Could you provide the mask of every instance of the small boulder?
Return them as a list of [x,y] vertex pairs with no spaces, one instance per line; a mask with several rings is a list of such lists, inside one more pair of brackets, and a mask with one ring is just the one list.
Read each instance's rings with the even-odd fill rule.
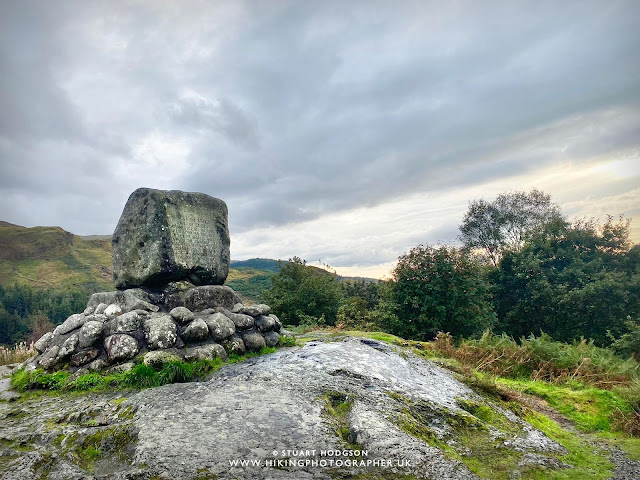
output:
[[82,326],[86,320],[86,316],[83,314],[73,314],[66,319],[62,324],[56,327],[53,331],[54,335],[63,335],[68,333]]
[[237,302],[238,296],[230,287],[221,285],[203,285],[181,292],[177,292],[167,296],[165,300],[165,305],[167,309],[172,309],[177,306],[183,306],[193,311],[200,311],[209,308],[220,306],[229,309]]
[[109,374],[110,373],[123,373],[131,370],[135,367],[135,363],[131,362],[126,362],[112,367],[108,369]]
[[166,363],[174,361],[178,362],[182,360],[176,353],[169,351],[156,350],[146,353],[143,358],[143,363],[148,366],[156,368],[160,368]]
[[178,337],[176,325],[171,316],[166,314],[160,316],[148,318],[144,323],[144,334],[149,348],[153,350],[166,349],[174,346]]
[[38,362],[40,366],[47,370],[53,367],[57,363],[58,359],[58,354],[61,347],[54,345],[47,349],[41,356]]
[[112,318],[120,315],[123,313],[122,308],[119,304],[113,303],[112,303],[104,310],[104,314],[108,317]]
[[80,330],[79,337],[79,347],[84,348],[88,347],[94,344],[101,336],[104,328],[104,323],[97,321],[86,321],[83,325]]
[[65,340],[59,350],[58,355],[58,359],[62,359],[65,358],[73,353],[78,345],[79,341],[79,338],[77,334],[73,334]]
[[216,358],[220,358],[223,360],[227,360],[227,354],[224,348],[220,344],[216,343],[209,344],[187,349],[185,353],[185,360],[189,361],[196,360],[196,361],[203,360],[211,360]]
[[246,353],[246,348],[241,336],[236,333],[230,337],[222,341],[221,343],[224,348],[229,354],[233,354],[242,355]]
[[44,352],[49,346],[53,337],[53,333],[52,332],[48,332],[43,335],[39,340],[35,342],[35,346],[36,350],[40,353]]
[[278,317],[276,315],[272,314],[270,314],[269,317],[273,318],[274,322],[274,326],[273,330],[276,332],[280,332],[281,328],[282,328],[282,324]]
[[264,334],[264,336],[266,346],[270,347],[274,347],[278,345],[280,339],[280,335],[276,332],[274,331],[270,331]]
[[221,313],[216,313],[214,314],[205,316],[203,319],[206,323],[209,329],[210,334],[214,340],[219,341],[231,336],[235,333],[235,323],[227,317]]
[[193,313],[186,307],[179,306],[172,309],[169,313],[177,322],[183,325],[192,321],[195,317]]
[[[150,293],[138,288],[121,291],[101,292],[93,294],[88,302],[87,307],[95,307],[95,313],[104,313],[104,311],[110,304],[116,304],[120,306],[123,312],[131,311],[137,309],[149,310],[155,312],[159,310],[158,306],[151,303],[152,299]],[[101,311],[97,308],[102,304],[106,305]]]
[[133,332],[141,327],[142,323],[142,319],[139,313],[135,311],[131,311],[113,318],[106,323],[105,330],[105,335],[111,335],[117,333],[126,333]]
[[99,371],[103,370],[107,367],[107,363],[104,359],[98,358],[87,365],[86,369],[87,368],[91,371]]
[[128,360],[136,356],[139,351],[139,346],[137,341],[129,335],[125,334],[115,334],[107,337],[104,341],[104,347],[110,361]]
[[187,341],[193,342],[204,341],[208,337],[209,333],[209,329],[207,323],[201,318],[199,318],[194,320],[186,327],[182,333],[182,337]]
[[247,350],[258,351],[266,346],[265,338],[255,329],[252,329],[241,332],[241,336],[245,346]]
[[258,304],[254,305],[250,305],[244,306],[240,309],[238,313],[242,313],[256,317],[263,315],[269,315],[271,312],[271,307],[265,304]]
[[108,321],[108,317],[106,315],[102,314],[89,314],[91,315],[87,315],[86,321],[85,323],[89,321],[93,321],[100,322],[104,324]]
[[96,348],[91,348],[87,349],[81,350],[71,356],[70,365],[76,367],[87,364],[95,359],[99,356],[99,350]]
[[229,312],[229,313],[225,315],[233,321],[236,327],[236,330],[244,330],[249,329],[253,327],[255,322],[253,317],[245,314],[233,313]]
[[263,333],[273,330],[275,326],[275,320],[270,316],[260,315],[262,316],[257,317],[255,321],[255,325],[258,330]]
[[95,309],[94,314],[104,314],[105,311],[108,306],[106,303],[99,303]]
[[240,313],[244,305],[241,303],[235,303],[231,311],[233,313]]

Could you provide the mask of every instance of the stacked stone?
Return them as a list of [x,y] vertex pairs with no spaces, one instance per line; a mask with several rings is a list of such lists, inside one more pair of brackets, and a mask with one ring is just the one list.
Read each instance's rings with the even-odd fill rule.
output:
[[93,294],[84,312],[70,316],[64,323],[37,341],[35,346],[39,354],[28,361],[27,368],[101,370],[107,368],[125,369],[133,365],[131,360],[142,355],[145,364],[154,365],[171,360],[188,360],[226,357],[228,353],[244,354],[246,350],[258,351],[265,346],[275,346],[279,341],[280,322],[267,305],[244,305],[232,289],[223,285],[229,270],[229,236],[226,204],[221,200],[204,194],[141,188],[133,192],[127,202],[112,238],[114,283],[118,291]]
[[71,315],[65,322],[36,342],[35,346],[39,354],[27,363],[32,368],[41,367],[50,371],[66,368],[72,371],[80,369],[101,370],[108,368],[125,369],[131,367],[133,358],[140,356],[145,364],[155,366],[170,360],[195,360],[219,358],[226,359],[229,353],[243,354],[247,351],[258,351],[266,346],[273,347],[279,343],[281,324],[268,305],[244,305],[230,287],[210,285],[190,288],[180,291],[155,293],[137,289],[93,294],[83,313]]

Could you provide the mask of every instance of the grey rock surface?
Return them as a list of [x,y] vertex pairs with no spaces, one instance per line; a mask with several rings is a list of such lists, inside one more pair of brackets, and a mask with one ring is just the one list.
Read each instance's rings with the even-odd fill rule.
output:
[[105,313],[106,309],[111,305],[118,305],[123,312],[127,312],[138,309],[153,311],[158,311],[159,307],[152,304],[148,293],[142,289],[138,288],[133,288],[121,291],[99,292],[91,295],[87,308],[94,308],[94,314],[100,314]]
[[237,332],[230,337],[226,339],[221,342],[226,351],[239,355],[245,354],[246,348],[241,336]]
[[83,324],[80,330],[79,335],[79,348],[85,348],[90,346],[98,340],[102,334],[104,327],[104,323],[97,321],[88,321]]
[[176,325],[170,315],[161,315],[163,316],[148,318],[144,323],[144,332],[147,343],[151,349],[165,349],[174,346],[178,337]]
[[200,193],[192,193],[172,190],[168,191],[140,188],[130,195],[112,238],[114,282],[119,290],[139,286],[159,286],[173,281],[186,280],[196,285],[211,284],[223,285],[228,273],[230,259],[229,252],[229,236],[226,204],[222,200]]
[[43,335],[38,341],[36,341],[34,345],[37,351],[41,353],[45,351],[49,346],[53,337],[53,332],[48,332]]
[[186,307],[179,306],[172,309],[169,313],[178,323],[183,324],[188,323],[194,319],[194,314]]
[[174,361],[181,361],[181,359],[176,353],[172,351],[162,350],[158,350],[154,351],[148,352],[143,356],[143,363],[148,366],[157,367],[161,367],[163,364]]
[[280,338],[280,334],[274,331],[270,331],[264,334],[264,339],[267,347],[274,347],[278,345]]
[[253,327],[255,322],[254,317],[248,315],[229,312],[222,312],[229,318],[233,321],[236,327],[236,330],[244,330],[249,329]]
[[98,357],[100,352],[97,348],[86,348],[88,349],[81,350],[72,355],[70,362],[70,366],[81,366],[86,364],[92,361]]
[[229,337],[235,333],[235,324],[227,317],[221,313],[216,313],[209,315],[205,315],[202,319],[207,325],[212,338],[217,341],[221,341]]
[[58,353],[61,348],[57,345],[53,345],[46,350],[39,358],[39,365],[46,369],[51,368],[58,360]]
[[104,345],[107,355],[110,361],[127,360],[134,358],[139,351],[139,344],[134,338],[126,334],[115,334],[105,338]]
[[[502,410],[455,379],[452,373],[403,349],[370,340],[349,338],[336,341],[309,342],[302,348],[293,347],[224,367],[203,382],[170,385],[138,392],[34,397],[0,404],[0,438],[4,439],[0,467],[0,478],[27,480],[65,478],[114,480],[169,479],[194,480],[199,478],[277,480],[371,478],[408,478],[450,480],[477,480],[464,464],[400,428],[411,405],[418,405],[422,414],[434,415],[444,433],[454,426],[447,423],[453,414],[465,422],[481,421],[460,407],[460,401],[479,401]],[[570,476],[570,465],[554,460],[554,455],[564,449],[515,415],[504,415],[511,426],[500,433],[501,450],[517,458],[513,465],[518,469],[532,468],[546,470],[567,468]],[[347,445],[327,407],[329,399],[336,396],[351,401],[346,420],[352,445]],[[89,473],[72,453],[87,443],[89,438],[101,438],[101,455]],[[366,459],[389,462],[378,466],[337,467],[327,461],[353,460],[342,453],[366,452]],[[638,462],[629,461],[617,450],[613,459],[620,468],[614,478],[628,480],[636,478]],[[515,442],[519,449],[508,447],[513,438],[529,438],[528,443]],[[274,462],[287,459],[302,461],[283,467]],[[325,460],[325,465],[304,462]],[[518,478],[516,469],[508,477]]]
[[241,336],[245,346],[247,350],[258,351],[266,346],[265,338],[255,329],[249,329],[241,332]]
[[111,319],[106,322],[104,330],[106,336],[118,333],[126,333],[133,332],[140,328],[141,328],[143,318],[137,311],[131,311]]
[[258,330],[263,333],[273,330],[275,326],[275,321],[273,317],[264,315],[259,315],[255,321],[255,325]]
[[192,311],[201,311],[214,305],[229,309],[240,300],[237,295],[229,286],[213,285],[201,286],[182,291],[177,291],[166,296],[165,305],[169,311],[178,306],[183,306]]
[[209,334],[209,328],[206,322],[202,318],[198,318],[193,321],[186,327],[182,333],[182,337],[183,337],[185,341],[195,342],[202,341],[206,340]]
[[74,351],[78,345],[79,341],[78,335],[75,334],[68,337],[63,343],[59,350],[58,354],[58,358],[61,359],[65,358],[71,355]]
[[227,354],[225,350],[222,345],[215,343],[185,349],[185,360],[211,360],[216,358],[227,359]]
[[[265,479],[342,478],[354,473],[352,469],[340,469],[316,466],[296,466],[285,469],[265,467],[265,462],[289,456],[285,451],[316,451],[315,460],[329,459],[320,455],[321,451],[343,451],[345,445],[325,411],[325,395],[329,392],[343,392],[355,399],[353,424],[360,432],[358,439],[360,449],[367,450],[370,458],[387,459],[406,466],[384,469],[387,475],[415,475],[419,478],[460,479],[477,479],[463,465],[400,430],[391,420],[403,408],[386,394],[388,390],[408,393],[403,386],[422,385],[414,394],[428,398],[435,392],[437,404],[457,408],[455,397],[475,395],[469,389],[455,380],[450,373],[421,361],[417,368],[390,350],[382,351],[354,340],[343,342],[309,344],[302,349],[289,349],[224,368],[207,382],[194,385],[172,385],[142,392],[130,398],[137,411],[136,422],[139,432],[135,458],[138,463],[153,464],[160,472],[184,479],[194,478],[198,468],[205,469],[212,477],[222,479],[245,478]],[[260,466],[230,466],[230,462],[243,459],[257,461]],[[164,419],[172,419],[171,428],[166,428]],[[178,413],[174,408],[175,404],[182,405]],[[200,435],[190,435],[197,430]]]
[[53,332],[54,336],[57,335],[62,335],[66,334],[79,327],[83,325],[86,320],[86,316],[83,314],[74,314],[69,317],[60,325],[55,328]]
[[249,315],[256,317],[263,315],[268,315],[272,312],[270,306],[263,304],[257,304],[251,305],[241,306],[238,311],[233,313],[241,313]]

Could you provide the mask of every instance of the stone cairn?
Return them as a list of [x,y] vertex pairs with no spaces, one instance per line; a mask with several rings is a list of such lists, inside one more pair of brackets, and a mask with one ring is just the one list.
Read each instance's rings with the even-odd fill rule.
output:
[[229,236],[226,204],[221,200],[204,194],[141,188],[132,193],[127,202],[112,239],[114,281],[118,291],[93,293],[84,312],[72,315],[52,332],[46,334],[35,343],[38,354],[26,362],[27,369],[43,368],[50,371],[66,368],[73,372],[110,369],[114,371],[124,371],[134,366],[133,359],[140,356],[146,365],[157,366],[171,360],[226,359],[228,353],[244,354],[247,350],[258,351],[263,347],[278,345],[281,323],[266,304],[245,305],[231,288],[223,285],[229,270]]

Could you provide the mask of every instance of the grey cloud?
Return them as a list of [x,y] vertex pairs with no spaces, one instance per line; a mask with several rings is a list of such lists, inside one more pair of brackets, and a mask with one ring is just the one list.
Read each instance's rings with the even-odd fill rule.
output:
[[251,118],[240,108],[227,99],[221,99],[214,101],[196,97],[180,98],[168,108],[168,116],[173,125],[180,127],[188,127],[194,129],[198,133],[206,135],[208,132],[219,133],[235,144],[248,150],[254,151],[259,148],[259,135],[255,119]]
[[[167,187],[206,192],[222,198],[229,204],[232,232],[246,232],[258,227],[294,224],[336,211],[381,204],[417,192],[438,192],[525,173],[559,161],[548,146],[568,143],[563,159],[580,164],[611,151],[638,148],[638,128],[618,118],[637,119],[640,111],[639,6],[635,1],[589,2],[179,2],[179,6],[149,2],[69,3],[4,2],[0,9],[0,190],[23,196],[0,199],[0,216],[24,223],[59,223],[79,233],[104,233],[112,230],[126,197],[136,186]],[[151,135],[185,146],[186,156],[157,168],[134,156],[135,148]],[[556,138],[544,129],[580,117],[598,119],[600,125],[573,123]],[[31,212],[44,197],[49,205],[47,212]],[[24,209],[12,204],[18,197],[35,207]],[[88,200],[100,197],[99,214]],[[442,232],[446,242],[457,224]],[[577,140],[585,128],[594,132]],[[546,139],[549,145],[536,144],[537,137]]]

